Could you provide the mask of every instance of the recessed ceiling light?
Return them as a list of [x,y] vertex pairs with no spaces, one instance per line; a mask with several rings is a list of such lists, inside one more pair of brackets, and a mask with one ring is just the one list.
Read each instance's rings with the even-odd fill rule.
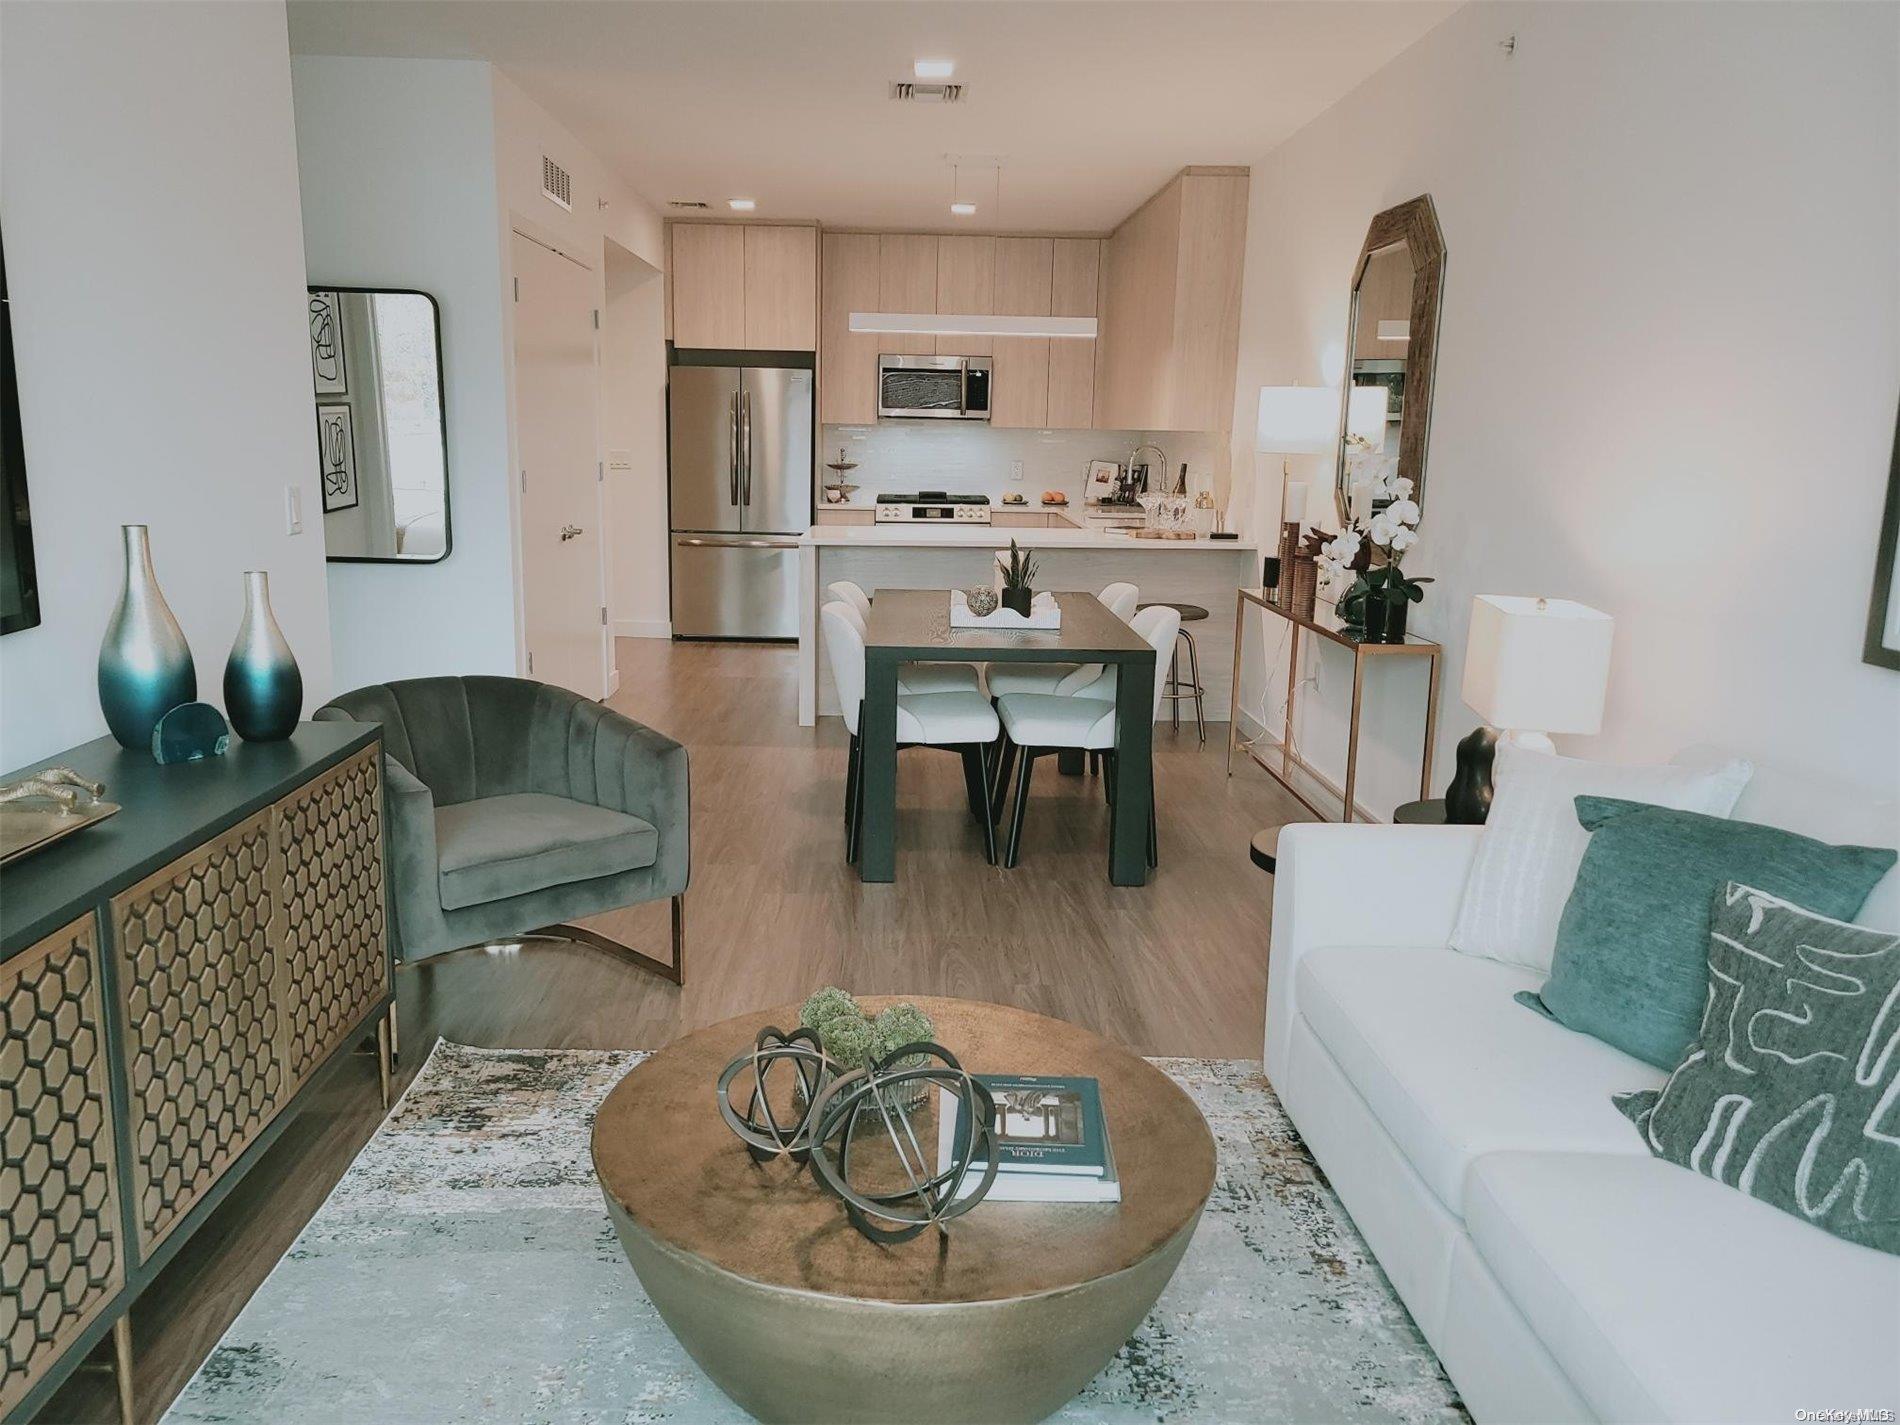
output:
[[733,198],[728,200],[728,207],[735,211],[754,211],[757,205],[755,200],[744,198]]
[[950,206],[950,211],[954,214],[960,216],[968,216],[975,215],[977,211],[977,205],[969,202],[953,202]]
[[918,79],[938,80],[950,78],[954,72],[955,66],[954,61],[943,59],[919,59],[914,62],[914,77]]

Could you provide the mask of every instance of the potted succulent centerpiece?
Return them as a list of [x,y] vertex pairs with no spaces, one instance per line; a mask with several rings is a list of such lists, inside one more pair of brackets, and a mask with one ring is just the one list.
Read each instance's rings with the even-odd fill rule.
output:
[[1009,555],[1006,563],[1000,563],[1003,585],[1000,597],[1002,606],[1026,617],[1030,614],[1034,595],[1032,583],[1038,568],[1036,559],[1021,550],[1013,538],[1009,546]]
[[[800,1025],[816,1032],[827,1056],[846,1072],[868,1068],[904,1045],[932,1040],[936,1031],[929,1017],[908,1001],[892,1005],[872,1017],[851,994],[829,985],[813,993],[800,1008]],[[928,1082],[919,1078],[892,1096],[892,1107],[914,1109],[928,1092]],[[920,1067],[927,1061],[918,1055],[896,1067]]]
[[1338,599],[1337,608],[1348,623],[1363,627],[1365,642],[1396,643],[1404,641],[1410,604],[1421,602],[1428,578],[1409,578],[1402,572],[1403,559],[1416,542],[1421,509],[1412,498],[1412,481],[1396,474],[1390,465],[1368,477],[1363,486],[1369,515],[1362,530],[1356,522],[1323,546],[1320,563],[1330,587],[1338,588],[1352,572],[1358,576]]

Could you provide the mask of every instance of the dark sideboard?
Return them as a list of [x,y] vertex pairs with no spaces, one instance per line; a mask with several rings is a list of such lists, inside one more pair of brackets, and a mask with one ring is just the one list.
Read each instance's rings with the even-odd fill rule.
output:
[[303,723],[286,742],[233,744],[225,757],[166,767],[103,738],[48,759],[104,783],[121,813],[0,869],[0,1417],[9,1425],[29,1419],[109,1330],[117,1346],[122,1415],[131,1416],[129,1305],[251,1167],[306,1100],[318,1077],[372,1027],[379,1035],[386,1103],[393,968],[387,939],[379,728],[351,723]]

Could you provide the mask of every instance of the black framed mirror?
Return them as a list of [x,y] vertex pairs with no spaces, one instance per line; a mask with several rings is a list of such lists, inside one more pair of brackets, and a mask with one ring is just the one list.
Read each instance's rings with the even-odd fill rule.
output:
[[1422,195],[1374,216],[1354,269],[1347,349],[1347,374],[1341,405],[1336,473],[1336,505],[1343,528],[1353,525],[1354,465],[1372,462],[1411,481],[1411,498],[1422,506],[1446,247],[1430,195]]
[[327,559],[333,562],[433,563],[448,557],[452,541],[439,309],[432,295],[414,290],[313,286],[307,292],[310,349],[315,403],[321,504]]
[[11,325],[11,312],[3,246],[0,242],[0,635],[37,627],[41,618],[28,497]]
[[1896,586],[1896,564],[1900,562],[1900,416],[1897,416],[1893,454],[1876,557],[1876,568],[1865,638],[1863,662],[1892,669],[1900,669],[1900,587]]

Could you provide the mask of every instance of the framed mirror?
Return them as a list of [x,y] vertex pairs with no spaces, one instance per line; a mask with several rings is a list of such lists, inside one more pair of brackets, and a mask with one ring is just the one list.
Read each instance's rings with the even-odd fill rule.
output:
[[1897,420],[1893,455],[1876,557],[1875,579],[1866,632],[1863,659],[1867,663],[1892,669],[1900,669],[1900,581],[1896,581],[1896,565],[1900,563],[1900,420]]
[[37,627],[41,619],[24,458],[24,451],[15,370],[4,253],[0,250],[0,635]]
[[433,297],[413,290],[331,287],[308,288],[307,298],[322,513],[327,557],[332,562],[435,562],[447,557],[452,545],[439,312]]
[[1429,194],[1381,212],[1373,219],[1353,273],[1351,310],[1347,346],[1347,377],[1341,406],[1336,474],[1336,503],[1342,526],[1352,524],[1353,465],[1364,458],[1396,463],[1396,474],[1412,481],[1413,500],[1424,504],[1425,468],[1446,247]]

